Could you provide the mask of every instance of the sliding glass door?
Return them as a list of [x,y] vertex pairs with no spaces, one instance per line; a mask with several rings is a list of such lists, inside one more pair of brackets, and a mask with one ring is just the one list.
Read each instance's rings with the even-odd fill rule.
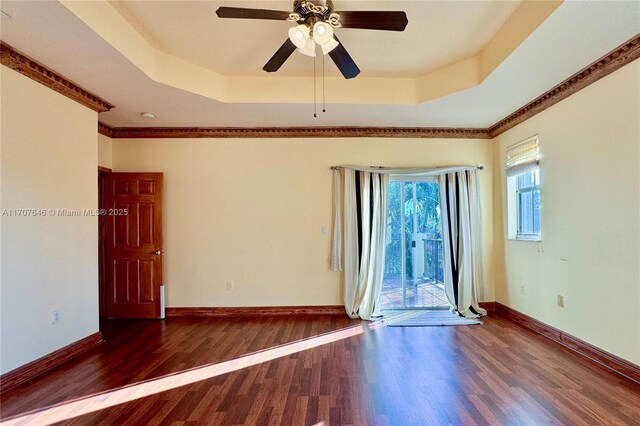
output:
[[448,304],[444,291],[442,256],[442,234],[440,217],[438,185],[436,180],[412,181],[400,180],[392,178],[389,187],[387,234],[385,249],[385,270],[380,302],[382,309],[425,308],[446,308]]

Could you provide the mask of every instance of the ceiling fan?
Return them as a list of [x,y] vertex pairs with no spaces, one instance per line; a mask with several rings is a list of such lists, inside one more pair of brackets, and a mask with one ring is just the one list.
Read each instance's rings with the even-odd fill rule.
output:
[[334,12],[333,2],[330,0],[313,2],[304,0],[295,0],[293,6],[293,12],[259,9],[228,7],[221,7],[215,12],[219,18],[227,18],[280,20],[299,24],[289,29],[289,36],[262,69],[267,72],[276,72],[296,49],[307,56],[316,56],[316,44],[320,46],[323,55],[328,54],[346,79],[354,78],[361,72],[349,54],[334,33],[334,28],[344,28],[395,31],[404,31],[408,21],[404,11],[352,11]]

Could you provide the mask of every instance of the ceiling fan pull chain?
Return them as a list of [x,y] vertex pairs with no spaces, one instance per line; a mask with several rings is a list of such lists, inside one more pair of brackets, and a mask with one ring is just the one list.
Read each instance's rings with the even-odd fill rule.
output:
[[313,94],[314,102],[314,118],[318,117],[317,116],[317,104],[316,97],[317,93],[316,88],[316,57],[313,57],[314,68],[313,79],[313,86],[314,96]]
[[322,99],[323,107],[322,112],[324,113],[326,112],[325,103],[325,56],[323,53],[322,58],[322,91],[323,91],[322,95]]

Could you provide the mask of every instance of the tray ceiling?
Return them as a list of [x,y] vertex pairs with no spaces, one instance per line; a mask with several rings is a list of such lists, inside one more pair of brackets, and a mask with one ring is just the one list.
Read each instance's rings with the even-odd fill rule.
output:
[[[265,77],[276,82],[258,101],[248,96],[241,101],[222,102],[206,93],[212,82],[198,80],[198,71],[207,76],[215,72],[164,53],[165,57],[195,66],[196,73],[177,73],[181,80],[166,82],[166,70],[159,67],[149,70],[139,57],[131,56],[125,47],[136,44],[122,33],[122,46],[107,37],[111,17],[104,18],[101,25],[90,26],[61,2],[3,2],[0,7],[12,18],[3,20],[0,30],[2,40],[53,69],[116,106],[112,111],[100,114],[100,120],[114,127],[142,126],[366,126],[488,127],[640,32],[640,3],[621,1],[597,2],[564,2],[502,60],[481,82],[449,93],[444,92],[428,101],[385,104],[364,90],[369,81],[375,83],[398,79],[408,92],[394,92],[394,86],[377,88],[392,97],[416,96],[416,79],[377,77],[357,78],[346,83],[341,78],[327,79],[327,112],[313,119],[311,77]],[[266,78],[257,76],[229,77],[241,86],[248,82],[248,93]],[[284,99],[278,85],[295,87],[294,95]],[[118,11],[105,2],[97,2],[107,7],[126,24],[133,28]],[[142,111],[151,111],[159,117],[155,120],[145,120],[140,117]],[[78,6],[92,7],[93,2],[76,2]],[[429,86],[429,90],[443,89],[442,85]]]
[[[363,77],[417,77],[475,55],[488,43],[519,5],[519,1],[338,1],[334,2],[335,10],[404,10],[409,18],[409,24],[404,32],[377,31],[354,29],[337,29],[336,33],[361,69]],[[220,2],[198,1],[177,2],[163,1],[111,1],[112,6],[157,49],[227,76],[263,76],[262,67],[287,37],[287,31],[293,24],[283,21],[236,19],[219,19],[214,12],[218,7],[225,6],[268,9],[291,11],[292,1],[226,1]],[[277,73],[282,76],[308,76],[313,68],[312,59],[300,54],[294,54]],[[328,75],[339,76],[336,68],[328,59],[326,69]]]

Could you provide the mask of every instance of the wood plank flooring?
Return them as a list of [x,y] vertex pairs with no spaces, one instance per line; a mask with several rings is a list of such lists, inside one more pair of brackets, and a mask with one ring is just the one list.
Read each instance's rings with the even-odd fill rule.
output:
[[386,327],[337,316],[300,317],[234,318],[173,318],[162,321],[116,321],[108,323],[105,332],[106,343],[38,379],[2,394],[0,424],[147,425],[151,424],[182,425],[279,425],[345,424],[362,425],[409,425],[446,424],[457,425],[540,424],[640,425],[640,386],[594,365],[559,346],[503,318],[490,317],[480,326],[435,327]]

